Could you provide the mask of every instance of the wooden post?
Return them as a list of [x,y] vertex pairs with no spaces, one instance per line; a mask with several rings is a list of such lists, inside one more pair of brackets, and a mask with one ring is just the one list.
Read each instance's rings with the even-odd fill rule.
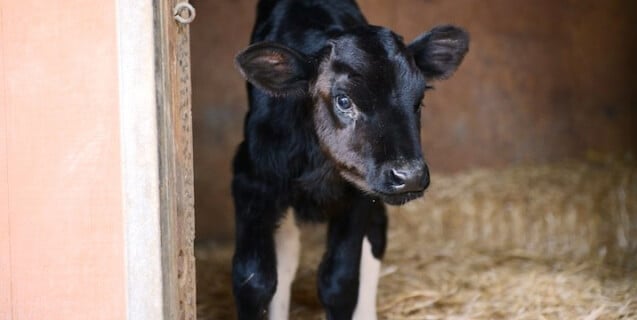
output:
[[196,319],[194,240],[194,179],[193,175],[190,58],[189,25],[176,22],[173,15],[173,9],[178,2],[188,2],[179,0],[156,0],[155,18],[158,114],[159,130],[160,171],[162,256],[164,291],[164,311],[165,319]]

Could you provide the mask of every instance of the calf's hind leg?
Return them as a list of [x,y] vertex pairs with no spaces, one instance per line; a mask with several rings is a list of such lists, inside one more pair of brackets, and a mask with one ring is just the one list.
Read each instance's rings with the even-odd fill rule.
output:
[[278,282],[275,294],[269,306],[269,320],[287,320],[289,313],[291,286],[295,276],[299,261],[300,241],[300,233],[295,221],[294,211],[290,208],[282,220],[277,229],[275,234],[275,238]]
[[359,292],[356,307],[354,313],[353,320],[373,320],[377,319],[376,310],[376,305],[377,289],[381,266],[381,262],[386,246],[387,218],[385,208],[382,203],[377,202],[370,212],[370,219],[367,231],[363,241],[361,257],[360,270]]

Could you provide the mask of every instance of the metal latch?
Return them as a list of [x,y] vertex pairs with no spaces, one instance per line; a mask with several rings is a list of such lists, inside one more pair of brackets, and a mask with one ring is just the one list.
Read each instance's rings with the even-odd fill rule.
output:
[[187,2],[180,2],[174,7],[173,11],[173,15],[175,20],[183,24],[189,24],[195,19],[196,13],[195,9],[192,5]]

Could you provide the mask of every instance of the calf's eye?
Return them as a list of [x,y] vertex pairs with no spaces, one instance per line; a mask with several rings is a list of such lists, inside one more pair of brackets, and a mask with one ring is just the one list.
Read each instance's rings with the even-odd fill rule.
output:
[[352,103],[349,97],[345,95],[340,94],[340,95],[335,96],[335,103],[338,109],[342,111],[349,111],[352,107]]

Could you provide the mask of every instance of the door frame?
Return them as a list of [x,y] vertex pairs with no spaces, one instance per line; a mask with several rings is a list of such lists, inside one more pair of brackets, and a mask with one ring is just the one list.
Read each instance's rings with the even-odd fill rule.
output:
[[125,229],[126,307],[128,319],[196,319],[196,309],[194,245],[194,204],[192,151],[189,32],[188,26],[175,21],[172,12],[174,5],[184,0],[129,1],[117,0],[117,20],[120,122],[123,207]]

